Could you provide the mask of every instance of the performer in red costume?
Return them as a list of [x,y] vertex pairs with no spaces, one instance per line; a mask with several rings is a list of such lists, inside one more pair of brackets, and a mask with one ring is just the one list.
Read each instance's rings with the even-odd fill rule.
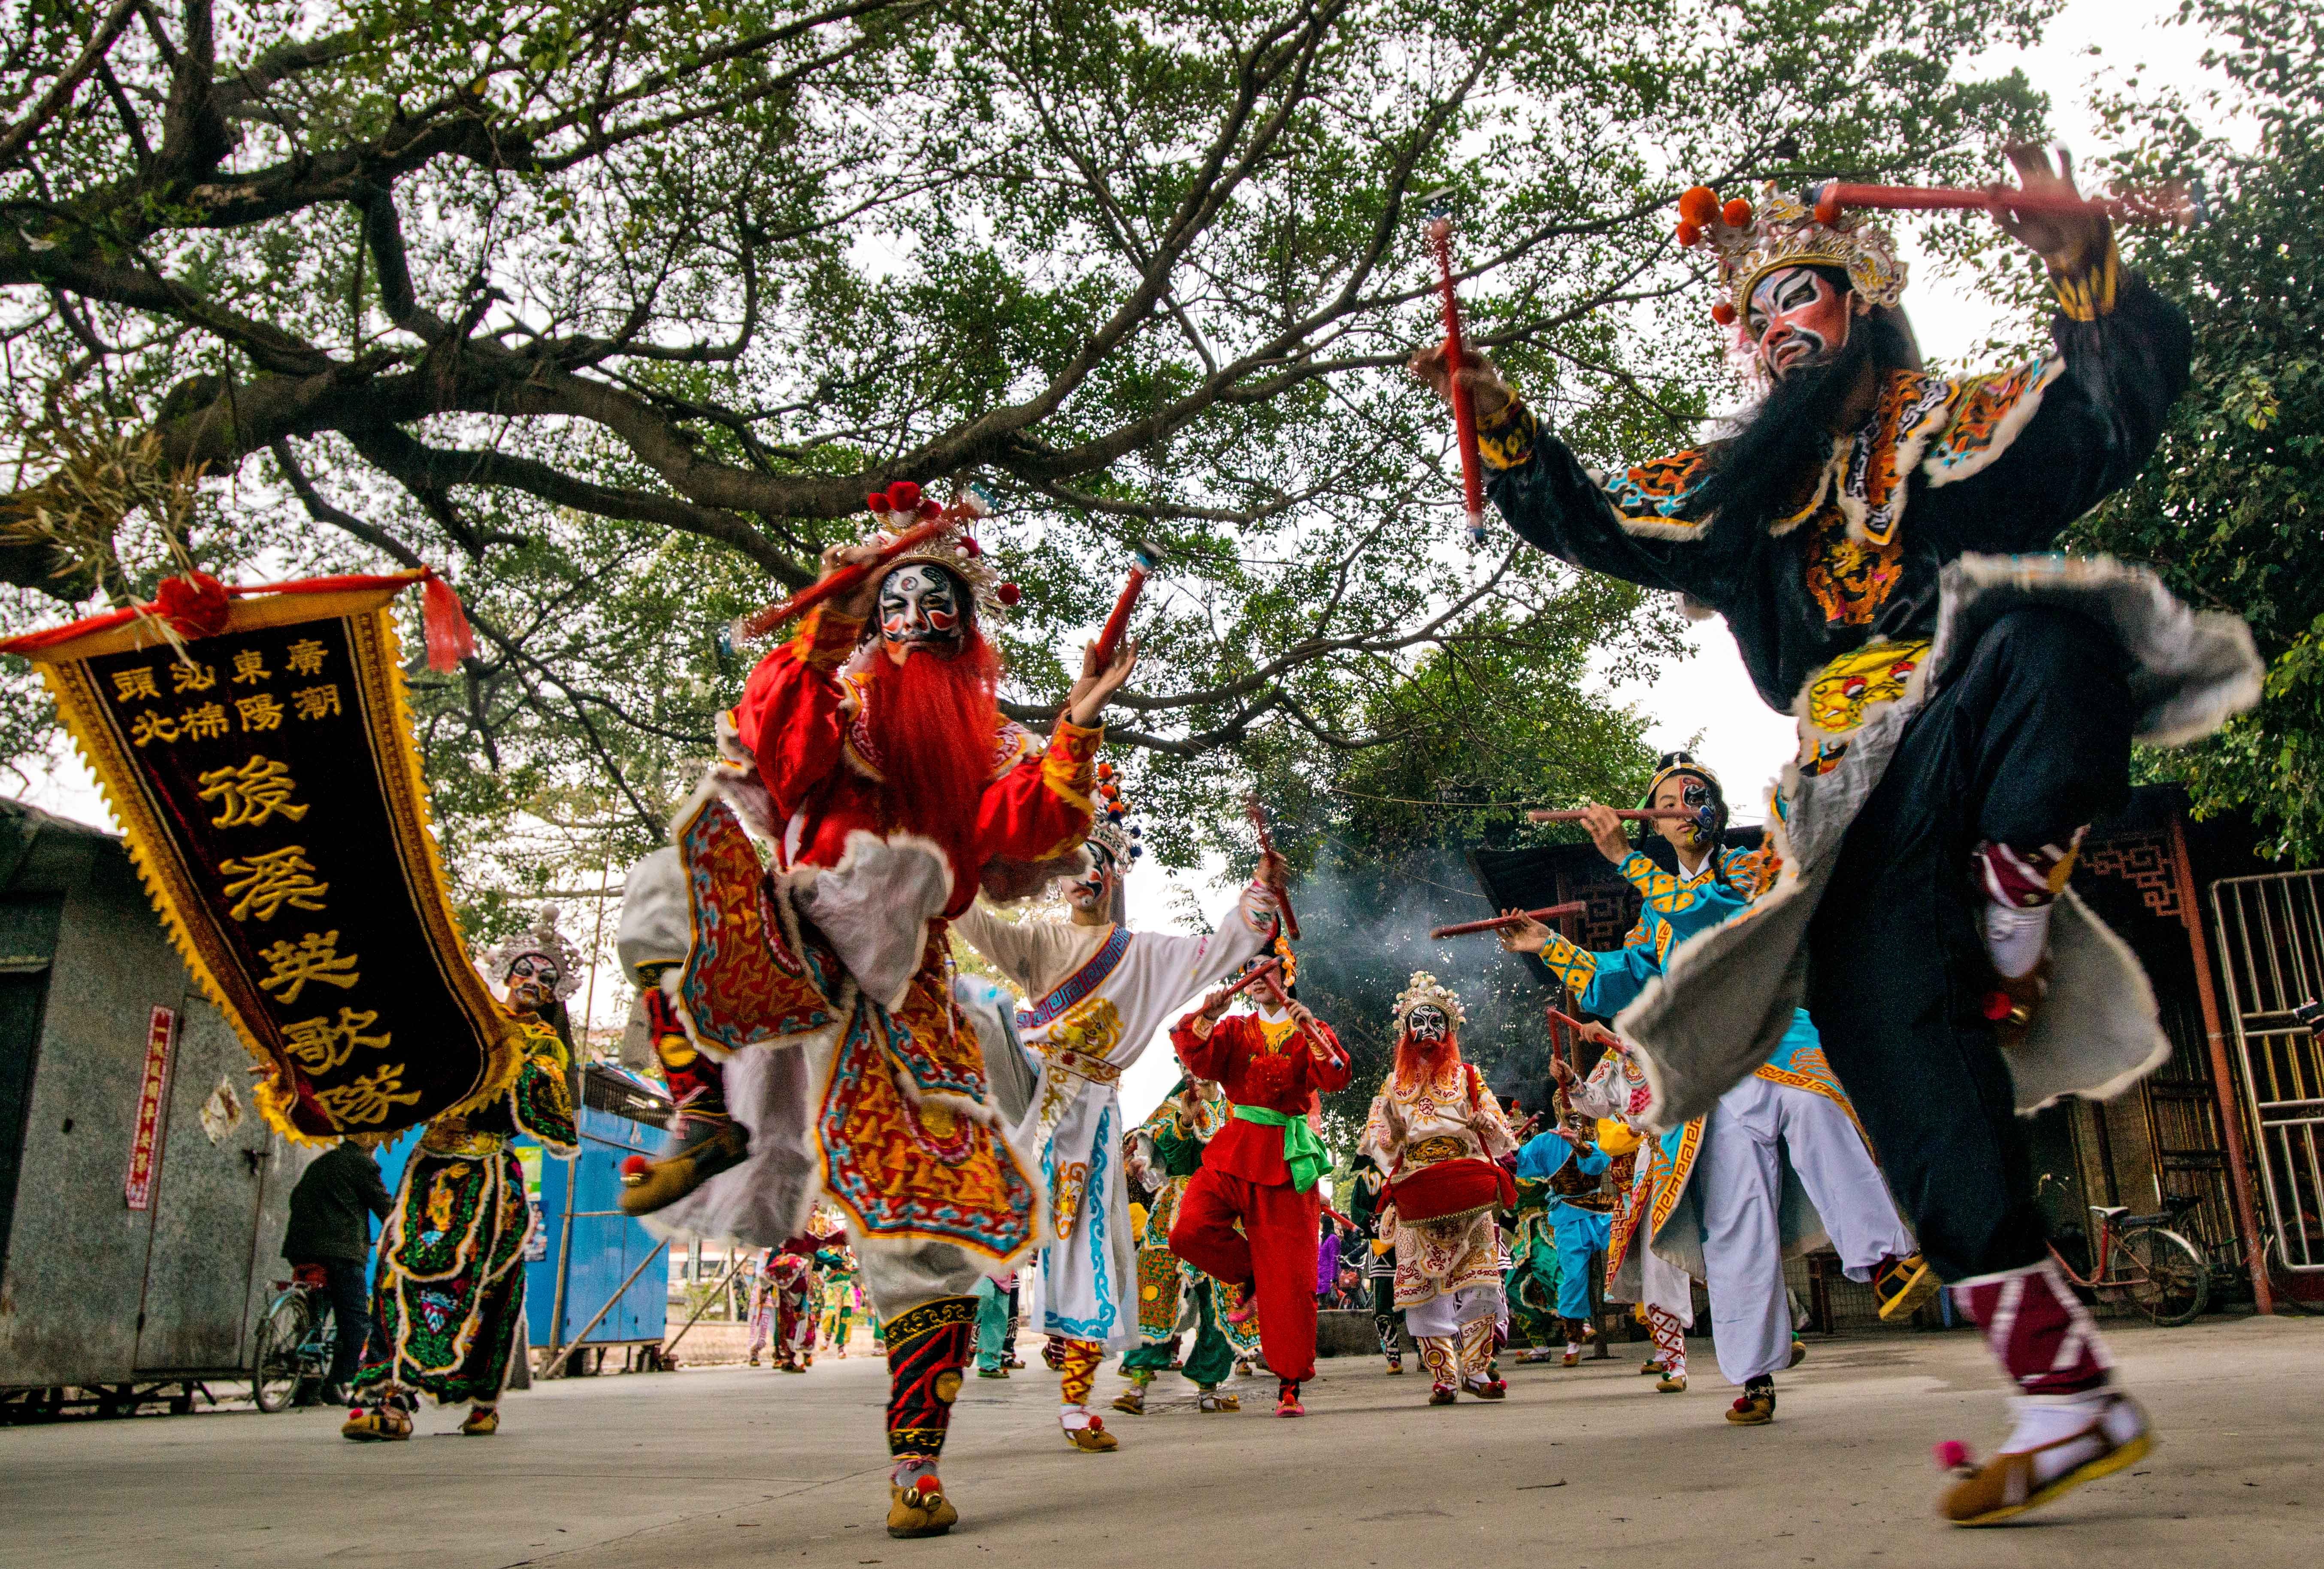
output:
[[1327,1158],[1306,1117],[1321,1094],[1343,1089],[1351,1081],[1350,1061],[1331,1029],[1294,999],[1286,1011],[1263,1003],[1259,1011],[1220,1017],[1227,1003],[1215,991],[1199,1010],[1173,1027],[1171,1042],[1188,1075],[1220,1082],[1231,1109],[1225,1128],[1206,1146],[1202,1167],[1187,1186],[1170,1239],[1171,1251],[1229,1287],[1246,1288],[1245,1305],[1228,1315],[1231,1323],[1259,1312],[1264,1355],[1279,1380],[1277,1416],[1302,1417],[1299,1386],[1314,1377],[1317,1311],[1314,1289],[1321,1200],[1314,1188]]
[[[722,758],[673,826],[676,843],[631,871],[620,939],[624,965],[653,993],[658,1051],[684,1078],[688,1129],[671,1155],[635,1174],[623,1207],[664,1229],[776,1246],[803,1230],[818,1198],[839,1210],[885,1331],[890,1366],[890,1535],[936,1536],[958,1519],[936,1469],[974,1331],[978,1280],[1016,1269],[1041,1232],[1040,1193],[1001,1130],[1022,1115],[1033,1082],[1010,1020],[988,984],[951,975],[947,927],[980,891],[1015,899],[1085,866],[1100,711],[1135,662],[1134,644],[1102,671],[1092,649],[1046,743],[997,711],[998,656],[980,624],[1010,599],[974,540],[954,527],[809,612],[788,643],[762,659],[720,730]],[[893,540],[924,511],[892,490],[876,500]],[[826,552],[826,573],[875,558],[877,544]]]

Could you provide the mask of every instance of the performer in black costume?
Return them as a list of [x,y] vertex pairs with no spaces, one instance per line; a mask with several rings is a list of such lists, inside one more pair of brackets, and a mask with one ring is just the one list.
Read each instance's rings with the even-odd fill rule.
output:
[[[1948,380],[1925,374],[1898,302],[1905,274],[1886,233],[1849,215],[1829,223],[1770,186],[1758,205],[1690,191],[1680,238],[1710,246],[1722,297],[1713,313],[1753,363],[1766,396],[1710,443],[1608,475],[1586,471],[1486,362],[1465,369],[1495,503],[1522,538],[1578,566],[1681,595],[1691,608],[1724,615],[1762,697],[1800,716],[1803,744],[1770,812],[1782,881],[1745,915],[1700,937],[1617,1021],[1647,1068],[1646,1121],[1664,1129],[1702,1111],[1777,1045],[1793,1005],[1803,1000],[1929,1260],[1980,1324],[2021,1394],[2015,1429],[1990,1464],[1960,1466],[1941,1512],[1962,1525],[2009,1518],[2136,1460],[2149,1446],[2147,1417],[2113,1380],[2093,1326],[2047,1258],[2019,1111],[2067,1093],[2118,1094],[2168,1053],[2136,961],[2065,889],[2080,835],[2125,801],[2130,742],[2184,743],[2257,698],[2259,666],[2239,620],[2189,612],[2150,574],[2110,561],[2040,556],[2063,527],[2138,472],[2189,373],[2186,318],[2122,264],[2107,219],[1995,208],[1998,221],[2043,258],[2059,306],[2052,355],[2003,374]],[[2072,194],[2071,180],[2036,149],[2010,151],[2027,194]],[[1442,350],[1415,356],[1414,373],[1448,392]]]

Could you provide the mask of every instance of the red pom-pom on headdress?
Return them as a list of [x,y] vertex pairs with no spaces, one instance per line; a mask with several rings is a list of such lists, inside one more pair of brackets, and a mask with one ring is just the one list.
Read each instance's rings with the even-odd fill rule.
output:
[[909,512],[919,510],[922,495],[921,487],[915,482],[905,480],[892,484],[886,494],[890,511],[900,512]]
[[1721,300],[1713,305],[1711,313],[1714,320],[1722,326],[1730,326],[1738,319],[1738,312],[1734,305],[1727,301]]
[[1701,227],[1706,226],[1719,217],[1720,209],[1719,195],[1711,187],[1698,185],[1684,191],[1679,198],[1678,210],[1682,219]]
[[1740,197],[1728,200],[1721,208],[1720,217],[1729,226],[1739,228],[1749,223],[1753,215],[1752,205]]

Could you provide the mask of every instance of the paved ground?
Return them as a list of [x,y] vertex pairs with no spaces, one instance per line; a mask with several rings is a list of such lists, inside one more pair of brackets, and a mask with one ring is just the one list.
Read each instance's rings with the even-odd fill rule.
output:
[[1420,1378],[1387,1379],[1371,1361],[1326,1361],[1304,1422],[1276,1421],[1258,1389],[1240,1416],[1121,1417],[1125,1448],[1108,1457],[1073,1453],[1056,1435],[1053,1380],[1039,1370],[966,1387],[945,1469],[965,1518],[948,1539],[907,1544],[885,1537],[880,1363],[825,1361],[803,1378],[736,1368],[556,1382],[511,1398],[503,1435],[480,1442],[450,1435],[456,1414],[429,1409],[409,1444],[357,1446],[337,1440],[331,1414],[234,1412],[0,1430],[0,1561],[13,1566],[307,1565],[705,1569],[766,1564],[858,1564],[1244,1565],[1400,1569],[1413,1562],[1610,1569],[1641,1566],[2103,1564],[2314,1569],[2324,1537],[2324,1320],[2211,1320],[2184,1330],[2116,1332],[2116,1357],[2159,1420],[2163,1445],[2133,1473],[2092,1486],[2019,1529],[1962,1533],[1932,1521],[1932,1440],[1958,1435],[1984,1448],[1999,1430],[2002,1405],[1979,1344],[1965,1334],[1817,1343],[1809,1362],[1784,1380],[1780,1421],[1766,1430],[1732,1430],[1719,1419],[1726,1392],[1702,1345],[1692,1393],[1659,1398],[1627,1361],[1514,1371],[1506,1405],[1428,1408]]

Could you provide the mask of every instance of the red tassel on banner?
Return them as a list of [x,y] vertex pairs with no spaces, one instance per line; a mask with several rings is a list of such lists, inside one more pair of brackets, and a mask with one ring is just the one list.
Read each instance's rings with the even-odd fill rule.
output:
[[457,669],[462,660],[475,653],[474,632],[454,587],[431,569],[427,569],[423,578],[423,629],[429,669],[444,674]]

